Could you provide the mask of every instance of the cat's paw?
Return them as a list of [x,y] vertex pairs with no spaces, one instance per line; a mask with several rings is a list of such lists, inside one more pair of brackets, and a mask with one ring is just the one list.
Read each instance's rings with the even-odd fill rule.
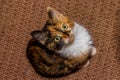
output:
[[88,60],[87,63],[82,67],[87,67],[90,63]]
[[94,56],[96,53],[96,48],[94,46],[91,51],[91,56]]

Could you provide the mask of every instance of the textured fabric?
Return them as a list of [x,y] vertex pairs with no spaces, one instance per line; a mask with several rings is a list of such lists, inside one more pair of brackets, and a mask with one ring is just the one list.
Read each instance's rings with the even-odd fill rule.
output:
[[120,80],[120,49],[119,44],[120,46],[120,0],[0,0],[0,80],[49,80],[37,74],[29,62],[26,56],[26,49],[28,41],[31,39],[30,33],[31,31],[41,29],[45,23],[47,19],[47,14],[46,7],[50,6],[56,9],[62,13],[66,15],[76,22],[80,23],[88,29],[93,37],[95,45],[97,48],[97,54],[92,58],[89,66],[70,75],[61,78],[57,78],[57,80]]

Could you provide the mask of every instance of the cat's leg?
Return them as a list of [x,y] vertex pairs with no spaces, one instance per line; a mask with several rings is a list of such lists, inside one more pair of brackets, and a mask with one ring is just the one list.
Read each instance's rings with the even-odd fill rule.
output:
[[88,66],[90,62],[89,63],[89,59],[84,66],[83,67],[83,68]]
[[[94,47],[92,47],[90,55],[91,57],[95,55],[96,53],[96,48]],[[90,63],[89,59],[83,67],[87,67]]]
[[96,53],[96,48],[94,47],[92,47],[91,52],[91,56],[94,56]]

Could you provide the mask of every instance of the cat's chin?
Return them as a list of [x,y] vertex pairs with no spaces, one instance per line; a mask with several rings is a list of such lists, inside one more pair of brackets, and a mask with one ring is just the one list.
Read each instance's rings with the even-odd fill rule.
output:
[[71,45],[74,41],[74,35],[72,34],[68,42],[68,43],[65,44],[65,46],[67,46]]
[[74,35],[72,33],[69,41],[69,43],[72,43],[74,40]]

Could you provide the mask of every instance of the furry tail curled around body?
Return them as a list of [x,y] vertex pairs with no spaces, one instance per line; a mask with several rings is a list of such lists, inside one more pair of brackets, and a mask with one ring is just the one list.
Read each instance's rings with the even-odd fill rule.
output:
[[33,39],[29,41],[27,49],[27,56],[33,67],[37,73],[45,77],[62,77],[71,73],[73,73],[80,69],[81,67],[82,69],[82,65],[83,65],[88,61],[86,60],[85,60],[81,63],[74,61],[76,60],[65,58],[55,53],[51,54],[50,55],[51,51],[48,50],[41,44],[35,39]]

